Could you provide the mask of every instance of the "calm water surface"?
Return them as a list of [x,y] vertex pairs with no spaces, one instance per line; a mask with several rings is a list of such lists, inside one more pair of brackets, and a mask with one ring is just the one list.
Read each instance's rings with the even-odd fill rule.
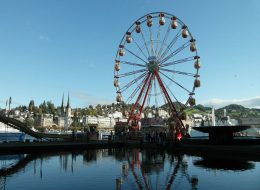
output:
[[260,190],[260,163],[252,161],[237,159],[216,159],[178,154],[155,150],[125,149],[104,149],[100,150],[89,150],[78,152],[65,152],[44,154],[0,155],[0,189],[20,189],[32,190],[37,189],[60,189],[64,190],[79,189],[88,189],[92,190],[107,189],[169,189],[199,189],[203,190],[226,189]]

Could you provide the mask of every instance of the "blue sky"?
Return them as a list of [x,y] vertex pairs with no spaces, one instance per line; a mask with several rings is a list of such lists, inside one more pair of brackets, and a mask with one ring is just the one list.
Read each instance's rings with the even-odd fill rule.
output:
[[27,105],[32,98],[38,105],[44,101],[50,100],[56,105],[60,105],[63,92],[66,98],[68,91],[70,94],[72,107],[84,107],[91,104],[115,102],[116,93],[113,85],[114,67],[114,61],[119,43],[127,29],[136,19],[150,12],[161,11],[173,14],[182,20],[188,26],[193,35],[197,40],[198,51],[202,62],[202,69],[200,70],[202,86],[196,92],[197,103],[208,105],[222,105],[239,102],[243,105],[250,107],[260,107],[260,55],[259,51],[260,37],[260,1],[256,0],[220,0],[216,1],[200,0],[123,0],[34,0],[0,0],[0,84],[1,88],[0,95],[0,108],[5,106],[5,100],[12,96],[14,106],[22,104]]

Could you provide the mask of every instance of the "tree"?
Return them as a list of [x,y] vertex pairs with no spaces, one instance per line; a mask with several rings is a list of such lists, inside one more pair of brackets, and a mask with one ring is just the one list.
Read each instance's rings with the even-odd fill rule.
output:
[[41,109],[39,105],[38,114],[43,114],[43,112],[42,107]]
[[51,101],[47,101],[47,109],[48,111],[47,112],[54,115],[56,113],[56,109],[54,105]]
[[35,104],[34,100],[30,100],[28,107],[29,112],[34,112],[35,110]]
[[42,111],[43,114],[46,114],[47,112],[47,106],[45,100],[43,103],[39,105],[39,107]]
[[193,108],[196,108],[201,111],[204,112],[206,112],[206,109],[203,105],[199,104]]
[[84,115],[88,115],[88,108],[85,108],[81,110],[81,114]]
[[102,108],[100,104],[99,103],[96,107],[97,116],[98,115],[102,115]]
[[28,117],[25,119],[25,123],[26,123],[29,128],[30,126],[30,128],[34,126],[34,122],[33,118]]

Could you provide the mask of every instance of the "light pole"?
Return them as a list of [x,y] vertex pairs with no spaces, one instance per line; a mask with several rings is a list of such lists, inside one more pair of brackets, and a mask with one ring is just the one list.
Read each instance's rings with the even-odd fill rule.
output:
[[10,107],[12,99],[10,95],[9,101],[9,105],[8,114],[8,118],[10,114]]
[[111,115],[109,116],[110,120],[110,129],[112,126],[112,120],[111,122],[112,116]]
[[[7,103],[8,103],[8,119],[10,115],[10,107],[12,99],[10,95],[9,102],[7,99],[6,103],[6,107],[7,107]],[[6,134],[6,142],[8,139],[8,125],[6,124],[5,132]],[[6,108],[6,109],[7,109],[7,108]]]

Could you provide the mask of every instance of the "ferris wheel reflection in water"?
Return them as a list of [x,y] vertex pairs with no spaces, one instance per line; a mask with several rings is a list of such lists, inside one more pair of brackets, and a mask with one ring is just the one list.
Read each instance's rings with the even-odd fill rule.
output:
[[[164,189],[168,190],[177,188],[184,180],[189,183],[192,190],[196,190],[199,181],[197,175],[190,175],[188,172],[188,164],[183,155],[169,155],[162,151],[154,150],[147,150],[133,149],[125,152],[126,160],[122,165],[122,175],[116,179],[116,189],[118,190],[130,188],[145,189],[149,190],[154,189]],[[136,187],[131,186],[132,182],[129,176],[133,177],[136,184]],[[168,160],[169,163],[168,171],[165,171],[165,165]],[[127,186],[127,188],[123,187]]]

